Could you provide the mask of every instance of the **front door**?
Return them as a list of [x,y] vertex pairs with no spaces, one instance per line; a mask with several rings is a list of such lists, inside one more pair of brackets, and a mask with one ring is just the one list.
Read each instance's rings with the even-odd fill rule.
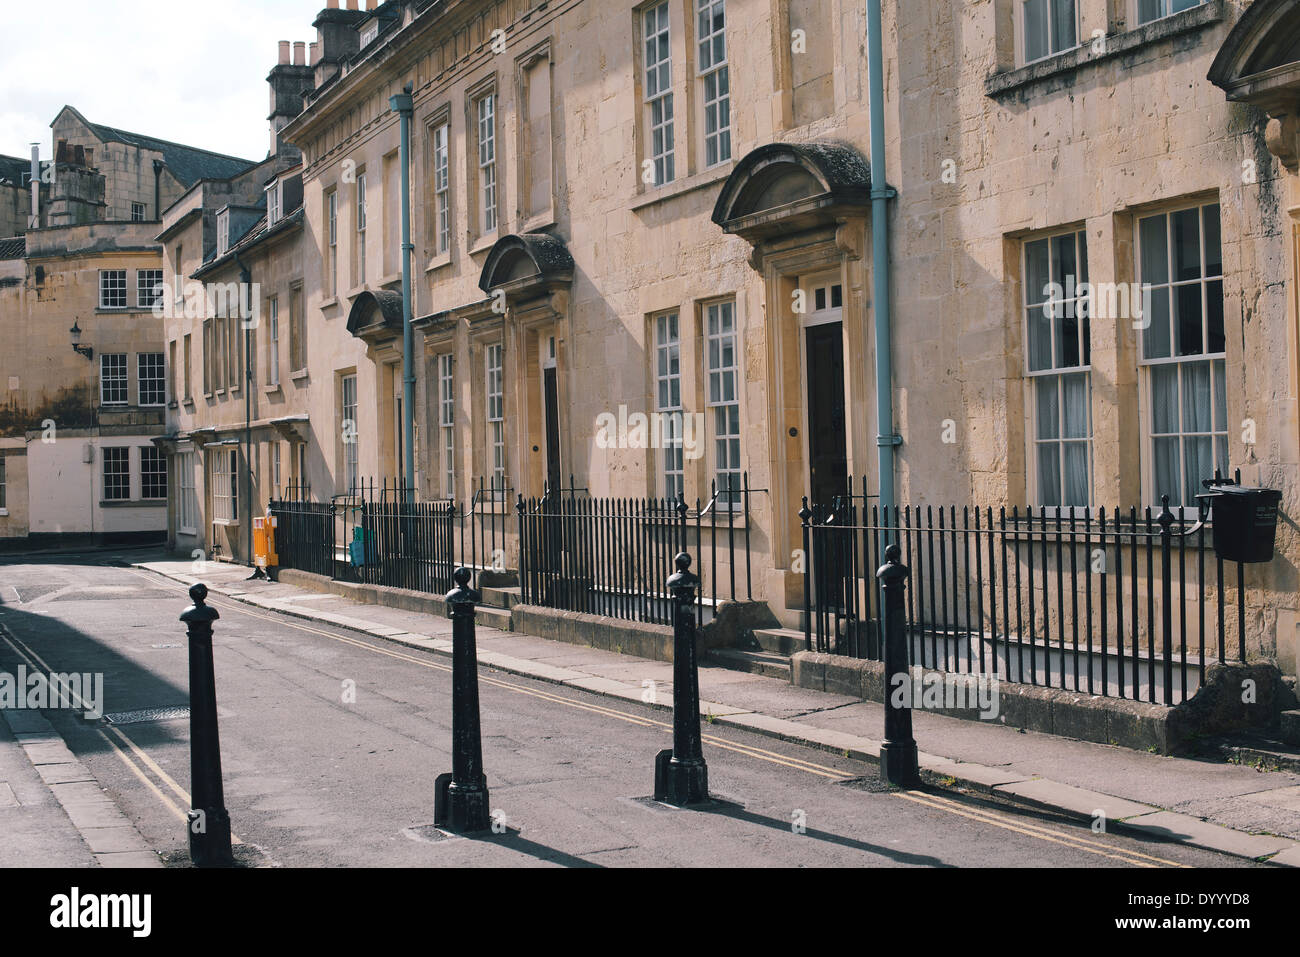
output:
[[808,433],[810,498],[813,503],[829,506],[835,497],[847,495],[848,489],[848,471],[844,385],[844,363],[841,321],[832,321],[806,327],[806,375],[808,387]]
[[548,487],[553,489],[561,487],[561,475],[559,418],[559,405],[556,367],[552,365],[543,369],[546,439],[546,459]]

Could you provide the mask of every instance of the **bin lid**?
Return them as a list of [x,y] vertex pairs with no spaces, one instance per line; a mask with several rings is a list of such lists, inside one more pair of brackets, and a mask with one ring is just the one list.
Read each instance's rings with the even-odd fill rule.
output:
[[1237,485],[1212,486],[1208,491],[1209,494],[1215,494],[1246,495],[1281,500],[1281,491],[1276,489],[1257,487],[1249,487]]

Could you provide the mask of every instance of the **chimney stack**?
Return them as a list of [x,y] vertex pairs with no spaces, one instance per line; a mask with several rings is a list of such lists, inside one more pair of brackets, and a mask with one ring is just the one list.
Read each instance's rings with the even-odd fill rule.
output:
[[268,118],[270,125],[270,151],[273,156],[296,156],[299,152],[287,144],[282,144],[279,138],[279,132],[302,112],[304,94],[315,87],[315,74],[313,68],[306,63],[306,42],[278,41],[278,63],[272,69],[267,78],[271,88],[271,111]]
[[39,143],[33,143],[31,150],[31,217],[29,223],[29,229],[36,229],[40,227],[39,208],[40,182],[41,177],[39,155]]
[[372,11],[376,9],[378,5],[378,0],[367,0],[367,10]]
[[279,41],[279,50],[278,65],[288,65],[290,62],[290,41]]
[[320,59],[319,43],[314,41],[309,44],[309,65],[314,67]]
[[305,52],[306,44],[302,41],[298,41],[293,43],[293,65],[298,66],[306,65]]
[[358,4],[357,0],[348,0],[347,5],[347,9],[350,11],[358,11]]

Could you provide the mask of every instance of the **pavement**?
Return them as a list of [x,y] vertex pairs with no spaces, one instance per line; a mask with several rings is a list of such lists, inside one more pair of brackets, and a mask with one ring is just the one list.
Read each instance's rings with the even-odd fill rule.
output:
[[[913,721],[923,775],[929,784],[982,794],[1118,831],[1280,866],[1300,866],[1300,775],[1222,762],[1149,754],[1020,730],[991,722],[971,722],[916,710]],[[708,725],[736,728],[863,762],[877,763],[885,710],[881,704],[791,686],[786,681],[705,665],[700,670],[701,713]],[[277,582],[250,580],[247,566],[164,560],[133,562],[134,567],[189,585],[201,579],[211,590],[243,603],[450,657],[450,621],[384,606],[370,605]],[[477,629],[479,666],[664,710],[672,709],[672,664],[497,630],[480,624]]]

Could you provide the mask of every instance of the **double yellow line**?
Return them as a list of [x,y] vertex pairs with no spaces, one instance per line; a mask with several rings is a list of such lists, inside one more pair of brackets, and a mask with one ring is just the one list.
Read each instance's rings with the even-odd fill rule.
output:
[[[896,797],[936,810],[1054,844],[1139,867],[1186,866],[1178,862],[1114,846],[1104,842],[1028,822],[1019,817],[963,803],[931,792],[893,792]],[[233,612],[325,638],[432,670],[451,672],[451,665],[303,624],[286,615],[269,615],[251,611],[246,604],[209,597],[208,603]],[[672,724],[598,704],[589,703],[541,689],[531,688],[482,674],[479,683],[637,726],[672,732]],[[841,770],[796,757],[704,734],[701,739],[715,747],[768,763],[787,767],[833,781],[843,781],[847,775]],[[108,729],[190,807],[190,796],[118,728]],[[166,797],[116,744],[105,737],[128,766],[183,821],[187,815]],[[131,573],[155,585],[158,579],[132,569]],[[37,656],[23,645],[29,655],[52,673]],[[167,586],[184,591],[186,586],[166,581]]]

